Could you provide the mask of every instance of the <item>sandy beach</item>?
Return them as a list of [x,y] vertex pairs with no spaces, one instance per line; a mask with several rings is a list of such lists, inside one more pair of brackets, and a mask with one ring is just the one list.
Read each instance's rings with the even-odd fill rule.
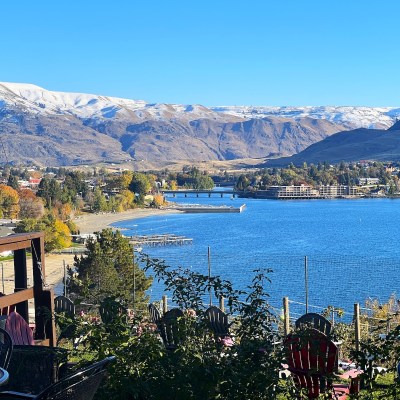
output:
[[[99,231],[107,227],[111,224],[120,221],[131,219],[135,219],[157,215],[162,215],[179,212],[172,210],[148,209],[140,209],[138,208],[119,213],[109,213],[87,214],[77,217],[74,221],[78,226],[81,233],[91,233]],[[64,264],[73,266],[74,258],[74,254],[70,253],[63,253],[61,254],[46,254],[45,259],[45,278],[47,287],[52,287],[58,295],[62,293],[62,281],[64,274]],[[1,263],[0,278],[0,290],[7,294],[13,293],[14,289],[14,272],[13,261],[5,261]],[[31,278],[28,285],[29,287],[32,281]],[[29,265],[29,270],[32,268]]]
[[87,234],[97,232],[103,229],[116,222],[125,220],[142,218],[150,216],[162,215],[179,212],[175,210],[156,209],[152,209],[146,208],[146,209],[139,208],[117,213],[108,213],[86,214],[77,217],[73,220],[79,228],[81,234]]

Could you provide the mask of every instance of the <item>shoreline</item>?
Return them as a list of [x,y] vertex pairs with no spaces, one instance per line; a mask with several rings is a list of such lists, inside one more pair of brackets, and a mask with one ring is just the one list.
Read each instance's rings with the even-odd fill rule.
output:
[[120,221],[131,220],[153,216],[163,215],[175,213],[179,213],[179,211],[170,209],[150,209],[138,208],[136,209],[129,210],[118,213],[108,213],[86,214],[75,217],[73,221],[78,227],[81,234],[92,234],[108,227],[112,224]]

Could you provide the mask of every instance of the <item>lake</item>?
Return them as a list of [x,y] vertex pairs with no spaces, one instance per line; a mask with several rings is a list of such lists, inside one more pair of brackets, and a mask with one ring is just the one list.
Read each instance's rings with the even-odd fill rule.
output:
[[[180,246],[144,247],[143,252],[155,257],[165,259],[168,265],[190,267],[207,275],[208,269],[207,251],[210,246],[212,275],[219,275],[232,281],[238,289],[250,284],[255,268],[269,268],[273,270],[270,276],[272,282],[267,289],[271,296],[271,304],[280,311],[283,296],[288,296],[291,301],[291,311],[300,315],[304,312],[305,292],[305,268],[307,264],[309,311],[317,312],[329,305],[342,308],[351,316],[354,303],[364,304],[367,298],[376,298],[385,303],[391,294],[398,292],[400,284],[400,253],[399,238],[400,200],[386,199],[286,200],[231,199],[228,194],[222,198],[218,195],[186,198],[182,196],[168,199],[181,203],[238,206],[246,202],[246,210],[241,213],[230,213],[172,214],[116,223],[115,227],[123,228],[125,235],[175,234],[193,238],[193,244]],[[152,299],[160,299],[163,292],[162,284],[154,284],[151,293]]]

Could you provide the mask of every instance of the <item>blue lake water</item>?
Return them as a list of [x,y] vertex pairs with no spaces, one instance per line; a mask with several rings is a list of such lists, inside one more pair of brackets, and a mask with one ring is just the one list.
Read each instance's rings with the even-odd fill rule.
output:
[[[305,264],[308,270],[308,298],[310,307],[321,308],[331,305],[343,308],[351,314],[354,303],[358,302],[362,305],[369,296],[386,302],[390,295],[400,290],[400,251],[399,240],[400,200],[387,199],[327,200],[284,200],[230,199],[229,195],[203,197],[180,197],[168,199],[181,203],[239,206],[246,202],[246,210],[241,213],[172,214],[129,221],[123,221],[113,226],[124,228],[123,234],[130,235],[141,234],[145,235],[169,233],[193,238],[193,244],[181,246],[143,247],[143,251],[152,256],[165,259],[168,265],[190,267],[207,275],[208,269],[207,251],[210,246],[212,274],[231,280],[237,288],[243,288],[250,283],[255,268],[272,268],[271,283],[267,289],[271,296],[271,304],[280,309],[284,295],[294,302],[291,306],[295,311],[297,302],[300,314],[304,311],[305,293]],[[153,299],[159,299],[164,290],[161,284],[154,284],[151,295]]]

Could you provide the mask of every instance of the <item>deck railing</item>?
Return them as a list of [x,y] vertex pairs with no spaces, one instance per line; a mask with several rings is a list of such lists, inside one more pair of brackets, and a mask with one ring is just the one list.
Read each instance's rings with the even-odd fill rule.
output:
[[[35,339],[47,345],[54,346],[56,341],[54,318],[52,318],[54,311],[54,294],[52,289],[45,289],[44,232],[35,232],[33,233],[15,234],[4,237],[0,237],[0,253],[9,250],[14,251],[14,293],[0,297],[0,309],[8,308],[14,305],[17,312],[22,315],[25,320],[29,323],[29,316],[28,301],[34,299],[35,317]],[[33,286],[28,289],[28,263],[27,250],[30,250],[32,263]]]

